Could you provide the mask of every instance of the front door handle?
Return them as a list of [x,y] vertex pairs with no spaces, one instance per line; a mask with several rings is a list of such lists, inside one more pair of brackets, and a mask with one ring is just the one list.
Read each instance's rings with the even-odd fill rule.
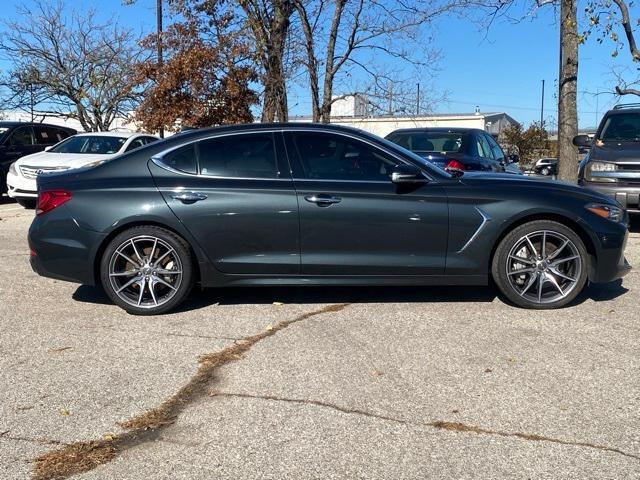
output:
[[315,194],[313,195],[309,195],[304,197],[306,201],[311,203],[315,203],[319,206],[324,207],[341,202],[341,197],[325,194]]
[[181,201],[182,203],[189,204],[204,200],[208,197],[206,194],[199,192],[179,192],[181,193],[170,194],[171,198]]

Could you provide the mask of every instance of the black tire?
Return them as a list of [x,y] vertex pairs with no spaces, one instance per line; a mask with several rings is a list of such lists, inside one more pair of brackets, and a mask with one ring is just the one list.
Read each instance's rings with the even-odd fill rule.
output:
[[35,209],[36,207],[37,200],[35,199],[21,198],[16,198],[16,202],[20,205],[26,209]]
[[[496,249],[491,268],[493,280],[506,299],[518,306],[531,309],[552,309],[562,307],[572,302],[582,291],[588,279],[589,263],[589,256],[581,239],[573,230],[558,222],[547,220],[539,220],[526,223],[514,229],[505,236]],[[513,255],[520,259],[522,250],[513,251],[523,246],[525,237],[530,237],[536,251],[541,250],[541,236],[546,240],[546,257],[532,261],[533,254],[521,262],[513,259]],[[533,293],[538,293],[538,298],[531,299],[532,292],[527,290],[522,294],[528,285],[536,289]],[[537,291],[538,287],[548,297],[540,299],[540,295]],[[567,294],[553,301],[554,295],[562,295],[563,287]],[[564,243],[564,239],[569,241],[562,249],[558,244]],[[518,274],[521,269],[533,270],[526,273]],[[564,277],[555,275],[559,271]],[[547,238],[555,240],[553,244]],[[548,277],[553,277],[554,282]]]
[[[171,231],[155,226],[137,226],[119,233],[108,245],[102,256],[100,264],[100,277],[104,289],[111,300],[129,313],[137,315],[156,315],[168,312],[180,304],[188,295],[194,284],[194,278],[193,259],[189,246],[185,240]],[[170,253],[170,257],[180,268],[181,276],[178,283],[173,284],[172,290],[167,290],[167,300],[158,305],[154,295],[153,300],[157,305],[144,305],[140,306],[130,303],[133,299],[125,294],[137,286],[139,291],[142,287],[141,299],[145,292],[151,296],[154,283],[149,278],[163,278],[171,283],[176,277],[166,277],[153,271],[141,272],[144,263],[153,263],[153,259],[147,259],[151,247],[145,248],[142,244],[141,261],[135,260],[139,269],[137,274],[128,276],[127,280],[136,278],[143,282],[141,287],[137,282],[120,294],[115,289],[121,285],[115,285],[109,270],[121,256],[115,252],[133,239],[139,242],[152,241],[158,239],[157,244],[170,247],[175,253]],[[162,266],[150,266],[145,270],[152,270],[166,268]],[[130,270],[132,263],[125,260],[118,260],[129,266],[125,270]],[[158,280],[155,284],[165,289],[169,288],[160,285]],[[154,259],[158,260],[159,253]],[[148,280],[145,284],[143,277]],[[134,259],[133,254],[128,257]]]
[[540,173],[544,176],[548,176],[552,173],[551,172],[550,168],[546,167],[545,167],[541,169]]

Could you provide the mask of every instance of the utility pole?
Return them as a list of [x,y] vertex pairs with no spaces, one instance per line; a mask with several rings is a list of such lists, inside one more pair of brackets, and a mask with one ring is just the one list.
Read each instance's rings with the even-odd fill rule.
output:
[[417,117],[420,113],[420,83],[417,83],[417,94],[416,111],[416,115]]
[[[163,26],[163,21],[162,4],[163,0],[156,0],[156,9],[157,31],[157,60],[159,75],[163,67],[163,44],[162,40]],[[159,134],[160,138],[164,138],[164,128],[160,127]]]
[[543,128],[544,124],[544,103],[545,85],[545,81],[546,80],[542,79],[542,85],[541,102],[540,123],[540,128]]

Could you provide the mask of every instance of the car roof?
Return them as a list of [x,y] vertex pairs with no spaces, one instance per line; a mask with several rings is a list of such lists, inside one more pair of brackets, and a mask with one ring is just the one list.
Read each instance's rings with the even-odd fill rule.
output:
[[33,122],[6,121],[0,121],[0,127],[6,127],[11,128],[9,127],[26,126],[40,126],[56,128],[69,131],[77,131],[74,129],[69,127],[58,125],[45,123]]
[[395,130],[389,134],[406,133],[427,133],[431,132],[446,133],[463,133],[482,132],[486,132],[480,129],[468,127],[415,127],[413,128],[404,128]]
[[612,109],[607,111],[606,114],[608,116],[613,115],[626,114],[624,113],[640,114],[640,108],[628,108],[624,108]]
[[108,131],[103,131],[99,132],[82,132],[77,134],[76,136],[98,136],[111,137],[128,138],[136,136],[152,136],[154,135],[137,132]]

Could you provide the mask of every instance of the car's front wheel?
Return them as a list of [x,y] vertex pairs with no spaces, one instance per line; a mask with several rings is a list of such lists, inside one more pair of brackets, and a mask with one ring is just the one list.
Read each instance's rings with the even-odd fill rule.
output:
[[589,258],[583,242],[573,230],[555,221],[541,220],[530,222],[517,227],[506,235],[497,248],[492,262],[492,276],[498,287],[508,300],[521,307],[539,309],[546,309],[562,307],[574,300],[586,285]]
[[151,315],[164,313],[175,307],[185,299],[193,285],[193,263],[189,248],[184,240],[172,232],[155,226],[138,226],[125,231],[116,236],[105,249],[101,262],[101,281],[106,292],[113,302],[130,313],[140,315]]

